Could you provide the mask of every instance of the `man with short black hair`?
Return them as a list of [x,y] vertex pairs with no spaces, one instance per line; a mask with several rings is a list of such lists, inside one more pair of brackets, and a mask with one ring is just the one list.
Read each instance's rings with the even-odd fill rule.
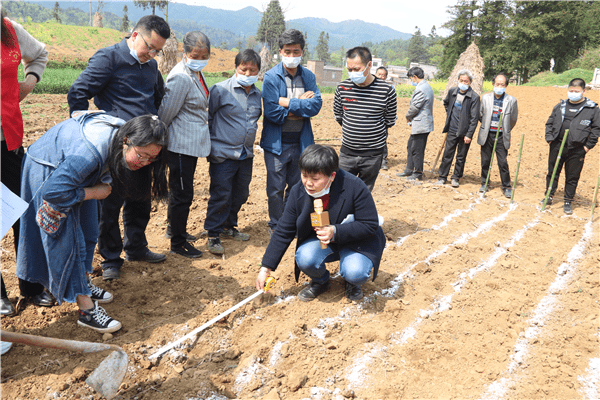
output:
[[388,74],[388,70],[385,67],[381,66],[378,68],[377,68],[375,76],[380,79],[386,82]]
[[322,104],[321,95],[313,73],[300,65],[305,45],[304,35],[296,29],[290,29],[283,32],[279,39],[279,54],[283,61],[266,72],[262,88],[264,112],[263,129],[260,145],[264,151],[265,163],[267,171],[267,189],[269,221],[269,232],[272,233],[283,213],[284,207],[292,187],[300,181],[300,172],[298,168],[298,160],[303,150],[314,142],[310,118],[319,114]]
[[211,86],[209,100],[209,126],[211,141],[211,151],[209,156],[210,194],[204,227],[208,234],[208,251],[219,256],[225,252],[220,237],[225,237],[240,241],[249,241],[249,234],[237,231],[238,213],[249,197],[249,187],[252,177],[254,150],[254,142],[257,130],[257,123],[262,113],[261,102],[261,92],[255,85],[261,66],[260,55],[251,49],[245,49],[235,56],[235,76]]
[[340,83],[335,92],[333,111],[337,122],[342,126],[342,146],[340,150],[340,168],[358,176],[367,186],[372,191],[382,163],[384,150],[386,146],[388,129],[396,124],[397,96],[393,87],[370,73],[372,62],[371,52],[368,48],[359,46],[348,50],[346,54],[346,60],[349,78]]
[[[80,75],[69,90],[68,101],[71,113],[89,109],[89,99],[93,98],[96,106],[108,114],[127,121],[135,117],[147,114],[156,114],[165,92],[163,79],[154,58],[162,49],[170,35],[170,29],[165,20],[157,16],[152,15],[142,17],[135,26],[132,34],[117,44],[98,50],[90,59],[87,67]],[[150,199],[123,198],[119,190],[113,190],[109,196],[101,202],[98,248],[104,259],[102,263],[104,280],[118,279],[124,261],[120,256],[123,248],[129,261],[163,262],[166,258],[165,254],[150,252],[144,231],[150,219],[151,203]],[[121,206],[123,210],[124,240],[121,236],[118,222]],[[145,174],[145,167],[137,171],[129,171],[130,179],[139,179],[140,174]]]
[[446,184],[451,165],[456,153],[456,161],[453,174],[451,180],[451,186],[455,188],[459,188],[459,180],[462,178],[467,155],[473,135],[479,121],[480,103],[480,96],[470,87],[474,77],[469,70],[463,69],[458,72],[458,87],[451,88],[443,102],[447,115],[446,122],[442,132],[447,134],[444,152],[438,172],[439,178],[436,184],[441,185]]
[[[517,99],[505,93],[505,90],[508,85],[508,79],[505,74],[500,73],[493,78],[493,91],[482,96],[480,111],[480,117],[481,124],[478,136],[478,143],[481,147],[481,179],[482,185],[479,192],[484,192],[491,161],[492,153],[497,136],[496,148],[495,152],[500,173],[503,193],[506,198],[511,198],[512,194],[510,174],[507,159],[508,150],[510,147],[511,131],[517,123],[518,115]],[[499,128],[499,121],[500,115],[503,115],[502,126]]]
[[596,144],[600,135],[600,110],[597,103],[585,97],[585,80],[576,78],[570,81],[568,89],[568,100],[562,100],[554,108],[546,124],[546,130],[545,139],[550,145],[548,161],[548,173],[546,177],[546,189],[550,186],[553,170],[559,154],[565,131],[569,130],[563,150],[547,204],[551,204],[558,185],[558,181],[563,165],[565,168],[564,211],[568,216],[573,213],[572,204],[586,155]]
[[407,144],[407,164],[404,172],[396,175],[406,177],[406,179],[414,181],[423,179],[423,170],[424,156],[428,135],[434,129],[433,112],[433,91],[429,83],[425,80],[424,71],[419,67],[414,67],[409,70],[407,74],[413,86],[416,86],[410,101],[410,106],[405,116],[406,120],[411,126],[411,134]]

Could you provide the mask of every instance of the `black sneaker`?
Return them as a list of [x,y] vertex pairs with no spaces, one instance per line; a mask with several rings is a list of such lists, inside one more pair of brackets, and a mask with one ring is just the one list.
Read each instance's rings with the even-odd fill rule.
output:
[[360,286],[355,285],[348,283],[350,282],[345,282],[345,295],[348,299],[352,301],[356,301],[361,300],[364,296],[364,295]]
[[571,215],[573,214],[573,210],[570,202],[566,201],[564,204],[564,213],[567,215]]
[[155,253],[149,250],[148,249],[144,256],[140,257],[135,257],[127,255],[126,257],[127,261],[142,261],[150,263],[158,263],[162,262],[166,260],[166,255],[158,253]]
[[422,181],[423,179],[421,174],[417,174],[415,173],[406,178],[407,181]]
[[94,308],[87,310],[79,310],[79,314],[78,325],[92,329],[102,333],[111,333],[121,329],[122,326],[120,322],[115,320],[107,315],[105,310],[95,302]]
[[403,177],[408,177],[412,175],[413,173],[413,171],[406,171],[406,170],[400,173],[397,173],[396,176]]
[[[546,205],[552,205],[553,201],[553,196],[549,196]],[[540,202],[540,204],[543,204],[545,200],[545,198],[543,198]]]
[[250,237],[250,235],[246,233],[243,233],[239,231],[234,227],[233,228],[225,229],[220,233],[220,237],[223,238],[231,238],[238,241],[248,241]]
[[328,290],[330,286],[330,280],[325,283],[321,284],[311,281],[308,287],[304,288],[303,290],[299,292],[298,297],[301,301],[306,302],[314,300],[318,296]]
[[503,191],[503,193],[505,197],[510,199],[512,196],[512,189],[510,188],[504,188]]
[[108,303],[112,301],[114,296],[110,293],[92,284],[91,280],[88,281],[88,286],[92,294],[90,296],[93,302],[94,301],[100,303]]
[[202,256],[202,251],[201,251],[197,249],[189,243],[187,241],[184,245],[177,247],[171,247],[171,253],[178,254],[188,258],[198,258]]
[[485,184],[482,184],[479,190],[479,193],[484,193],[486,191],[486,187]]
[[208,238],[208,246],[209,252],[216,255],[220,255],[224,254],[224,247],[223,247],[219,237],[215,237],[211,238]]

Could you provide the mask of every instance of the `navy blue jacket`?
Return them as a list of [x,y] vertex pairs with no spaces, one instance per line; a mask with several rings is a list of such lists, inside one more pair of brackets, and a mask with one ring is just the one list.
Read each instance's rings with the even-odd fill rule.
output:
[[98,50],[90,59],[87,67],[80,75],[69,90],[68,99],[71,114],[75,111],[89,109],[89,99],[94,98],[94,104],[100,109],[111,115],[127,121],[135,117],[146,114],[156,114],[165,92],[163,79],[157,67],[157,62],[153,59],[144,64],[140,64],[131,54],[125,38],[120,43]]
[[[385,245],[385,236],[378,224],[378,215],[373,198],[368,188],[361,179],[342,170],[338,170],[330,190],[330,198],[328,207],[330,224],[336,227],[335,241],[328,244],[334,252],[338,252],[342,248],[349,248],[369,258],[373,264],[373,281],[376,277],[381,258]],[[310,215],[314,210],[313,198],[308,195],[303,185],[301,181],[292,188],[282,217],[279,221],[264,255],[262,265],[274,271],[297,233],[297,248],[308,239],[317,237],[311,224]],[[354,214],[355,221],[348,223],[340,224],[350,214]],[[298,280],[300,270],[296,264],[295,271],[296,282]]]

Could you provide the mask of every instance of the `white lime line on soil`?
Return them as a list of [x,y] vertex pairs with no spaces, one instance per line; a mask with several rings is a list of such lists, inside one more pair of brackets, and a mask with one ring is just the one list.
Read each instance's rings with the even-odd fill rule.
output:
[[475,238],[481,234],[489,230],[499,222],[505,219],[508,215],[511,212],[517,208],[517,203],[512,203],[507,211],[491,219],[480,225],[473,231],[465,233],[453,242],[444,246],[432,253],[423,260],[412,264],[403,272],[398,275],[395,279],[390,282],[390,287],[384,289],[380,292],[376,292],[372,295],[380,295],[388,297],[393,297],[406,278],[412,276],[412,269],[421,263],[429,264],[430,261],[446,253],[450,248],[467,243],[471,239]]
[[[474,202],[469,205],[466,209],[459,209],[455,210],[451,213],[444,217],[443,221],[440,223],[431,227],[430,230],[439,230],[447,226],[449,222],[458,217],[464,213],[472,211],[475,207],[477,205],[481,202],[481,198],[476,198]],[[395,244],[398,248],[410,237],[414,235],[419,232],[416,232],[411,234],[404,236],[398,239]]]
[[[506,253],[508,248],[512,247],[522,238],[526,231],[530,229],[540,221],[536,219],[526,225],[514,235],[504,246],[497,248],[494,254],[485,262],[475,267],[470,269],[467,273],[463,273],[458,281],[452,284],[454,288],[455,292],[436,301],[427,309],[419,311],[420,316],[400,334],[398,338],[392,337],[392,341],[401,346],[405,344],[408,340],[416,335],[418,327],[423,321],[434,313],[443,311],[449,308],[453,295],[460,291],[462,287],[467,280],[467,276],[471,279],[477,273],[492,267],[502,255]],[[383,346],[370,345],[371,349],[357,356],[346,377],[349,382],[348,387],[358,389],[364,387],[367,376],[370,371],[369,363],[381,353],[387,351],[387,347]],[[425,261],[425,263],[442,254],[451,246],[465,243],[469,240],[490,229],[497,223],[505,219],[509,213],[516,208],[516,204],[512,204],[506,212],[479,226],[475,231],[464,234],[452,244],[445,246],[428,257]],[[409,267],[413,268],[418,262]]]
[[599,388],[600,386],[600,358],[592,358],[589,363],[589,367],[586,370],[586,375],[582,376],[578,376],[578,380],[581,384],[580,392],[582,393],[584,399],[596,399],[600,398]]
[[536,218],[514,234],[508,242],[501,246],[496,248],[493,254],[484,262],[466,272],[461,273],[459,280],[451,284],[454,288],[454,292],[441,298],[433,303],[426,309],[419,311],[419,317],[398,336],[393,335],[391,339],[394,343],[402,345],[406,344],[408,340],[413,338],[416,334],[419,326],[424,320],[436,313],[445,311],[450,309],[453,296],[460,292],[465,283],[479,273],[494,266],[500,257],[504,255],[508,250],[521,240],[525,233],[539,223],[539,219]]
[[548,289],[547,294],[538,304],[532,313],[532,317],[528,321],[528,327],[519,337],[514,347],[514,352],[511,356],[508,366],[501,379],[497,380],[488,386],[487,391],[482,395],[481,399],[500,399],[504,397],[511,384],[520,378],[519,373],[521,368],[528,356],[530,346],[541,333],[547,320],[554,310],[559,301],[559,297],[567,286],[577,269],[578,262],[585,256],[585,250],[588,246],[593,232],[592,222],[590,220],[585,226],[582,237],[569,253],[566,261],[559,266],[555,279]]

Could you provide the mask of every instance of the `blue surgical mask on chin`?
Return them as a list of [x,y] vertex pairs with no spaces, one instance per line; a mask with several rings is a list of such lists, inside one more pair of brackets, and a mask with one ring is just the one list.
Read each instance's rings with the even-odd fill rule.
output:
[[459,83],[458,87],[461,91],[465,91],[468,90],[469,86],[470,85]]
[[195,72],[200,72],[208,64],[208,60],[196,60],[190,59],[188,58],[186,62],[186,66]]
[[418,84],[418,82],[412,81],[411,80],[411,85],[416,87]]
[[578,92],[568,92],[568,99],[573,102],[576,102],[582,99],[582,93]]
[[329,194],[331,186],[330,184],[331,180],[331,176],[325,188],[318,192],[310,194],[306,188],[305,189],[308,195],[316,199],[326,195]]
[[500,96],[504,94],[505,92],[505,88],[501,87],[494,87],[494,89],[493,90],[496,95]]
[[249,76],[236,74],[236,80],[238,84],[245,87],[250,86],[257,82],[258,78],[258,76],[257,75],[253,75]]
[[141,62],[138,57],[135,48],[131,48],[130,51],[131,56],[134,57],[134,58],[138,63],[143,64],[147,63],[149,61],[143,62]]

